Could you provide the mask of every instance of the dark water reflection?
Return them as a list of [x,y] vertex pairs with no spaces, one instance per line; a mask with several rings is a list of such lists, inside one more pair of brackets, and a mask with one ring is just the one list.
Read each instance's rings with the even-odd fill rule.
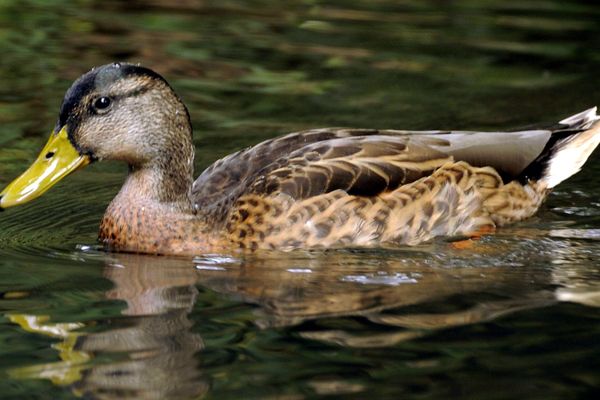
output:
[[[99,164],[73,176],[34,203],[0,214],[0,398],[320,398],[516,398],[562,399],[590,397],[600,385],[598,306],[600,302],[600,185],[597,153],[579,174],[557,189],[537,217],[461,249],[444,240],[414,248],[257,255],[204,255],[189,259],[102,253],[95,248],[98,220],[123,181],[123,166]],[[226,154],[272,136],[296,130],[330,125],[409,129],[499,129],[555,120],[600,103],[599,8],[593,1],[470,1],[306,1],[151,1],[4,1],[0,7],[0,185],[19,173],[31,161],[54,122],[62,95],[72,80],[92,66],[116,60],[140,62],[164,74],[188,105],[194,122],[198,169]]]
[[[83,252],[81,261],[94,264],[97,258],[105,261],[100,274],[112,282],[112,287],[93,296],[97,305],[104,298],[120,304],[120,312],[110,312],[103,318],[56,324],[45,312],[32,314],[8,313],[9,319],[29,332],[58,339],[52,346],[62,361],[7,368],[8,377],[19,380],[48,379],[77,395],[105,398],[195,398],[212,392],[213,397],[261,396],[266,391],[281,394],[309,391],[314,394],[345,395],[364,393],[399,394],[416,390],[433,395],[459,392],[483,395],[486,386],[472,383],[464,371],[482,368],[490,372],[499,369],[524,385],[527,378],[542,384],[547,377],[539,370],[546,363],[556,366],[574,361],[563,379],[579,381],[578,385],[595,384],[594,374],[581,361],[597,364],[585,347],[594,344],[599,331],[579,331],[581,311],[558,302],[566,301],[592,307],[600,306],[599,270],[577,265],[576,260],[587,257],[585,248],[562,240],[539,248],[533,267],[516,261],[540,242],[517,243],[507,238],[504,243],[480,243],[467,256],[446,242],[411,251],[388,251],[384,254],[351,251],[301,254],[265,254],[241,259],[220,254],[187,259]],[[548,336],[539,317],[574,320],[575,326],[561,326]],[[535,356],[545,346],[559,344],[566,339],[577,345],[559,346]],[[393,389],[376,383],[398,378]],[[528,327],[541,330],[523,337],[522,330]],[[532,394],[539,389],[523,387],[524,394]],[[18,293],[10,292],[4,298],[19,299]],[[506,256],[503,246],[510,247],[514,254]],[[295,382],[288,387],[283,386],[292,376]],[[454,381],[454,389],[448,388],[448,380]],[[512,370],[527,366],[527,371]]]

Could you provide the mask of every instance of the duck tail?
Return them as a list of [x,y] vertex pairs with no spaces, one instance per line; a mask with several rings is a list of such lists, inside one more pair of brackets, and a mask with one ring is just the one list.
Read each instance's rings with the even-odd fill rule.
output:
[[521,174],[521,181],[525,183],[531,180],[538,181],[545,184],[548,189],[552,189],[560,183],[578,172],[600,142],[600,118],[597,114],[597,106],[562,120],[555,126],[551,128],[551,136],[542,152]]

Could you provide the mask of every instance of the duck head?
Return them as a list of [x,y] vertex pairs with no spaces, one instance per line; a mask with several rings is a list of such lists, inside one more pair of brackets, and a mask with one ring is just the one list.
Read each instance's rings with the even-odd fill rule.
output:
[[29,169],[7,186],[0,194],[0,209],[25,203],[39,196],[64,177],[96,160],[117,160],[127,162],[131,169],[155,168],[159,169],[173,163],[190,175],[193,161],[193,146],[190,121],[187,109],[165,80],[154,71],[137,65],[121,63],[114,63],[93,69],[76,80],[66,93],[60,111],[59,117],[47,143]]

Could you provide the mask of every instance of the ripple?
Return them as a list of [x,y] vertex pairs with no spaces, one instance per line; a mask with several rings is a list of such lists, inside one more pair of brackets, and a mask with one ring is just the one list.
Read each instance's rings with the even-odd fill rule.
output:
[[213,266],[217,266],[227,264],[234,264],[239,263],[239,259],[232,256],[227,255],[213,254],[208,254],[206,255],[193,257],[193,261],[196,265],[196,269],[209,269]]
[[552,208],[553,211],[564,214],[572,216],[588,217],[593,216],[600,216],[600,208],[594,208],[579,206],[572,206],[570,207],[556,207]]
[[600,240],[600,229],[554,229],[549,231],[549,236],[554,237],[561,238],[584,239]]
[[[77,176],[67,182],[61,183],[46,194],[32,202],[19,207],[12,208],[0,214],[0,246],[5,250],[13,254],[34,255],[44,254],[52,256],[53,253],[70,253],[87,252],[80,246],[88,246],[92,249],[97,250],[95,246],[99,221],[110,198],[113,194],[114,188],[112,183],[98,188],[93,172],[81,176]],[[118,182],[116,174],[107,182]],[[68,186],[69,190],[59,190],[64,186]]]
[[418,282],[417,277],[421,276],[417,274],[394,273],[390,274],[379,272],[375,274],[365,275],[347,275],[341,278],[341,281],[358,283],[368,285],[381,285],[396,286],[404,284],[413,284]]
[[216,266],[201,265],[197,265],[194,267],[198,270],[218,271],[225,271],[226,269],[227,268]]
[[289,268],[285,271],[292,273],[299,274],[309,274],[313,272],[311,269],[307,268]]

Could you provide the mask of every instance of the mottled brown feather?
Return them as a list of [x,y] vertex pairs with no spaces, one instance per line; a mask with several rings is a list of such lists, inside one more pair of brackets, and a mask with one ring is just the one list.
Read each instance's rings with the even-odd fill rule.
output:
[[[467,234],[524,219],[536,212],[548,191],[546,186],[533,182],[523,185],[515,179],[542,150],[549,135],[546,131],[532,131],[530,139],[526,132],[490,133],[490,138],[479,132],[360,130],[332,128],[295,133],[265,142],[232,155],[208,168],[194,184],[193,196],[200,213],[213,221],[223,221],[227,237],[234,244],[247,249],[264,248],[289,249],[299,247],[371,246],[384,243],[415,244],[439,236]],[[514,145],[497,146],[518,139],[524,151],[502,162],[503,151],[514,151]],[[483,156],[488,156],[496,168],[486,165]],[[495,145],[497,154],[489,156]],[[228,167],[240,172],[228,173]],[[478,140],[469,144],[469,138]]]

